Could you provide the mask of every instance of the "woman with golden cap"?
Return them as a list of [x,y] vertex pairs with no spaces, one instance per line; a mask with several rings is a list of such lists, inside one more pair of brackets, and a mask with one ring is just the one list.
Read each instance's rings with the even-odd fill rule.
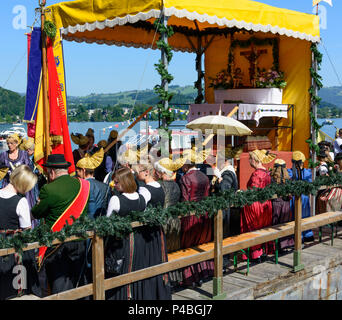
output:
[[[2,181],[2,187],[7,186],[10,180],[10,176],[15,168],[21,165],[27,165],[32,167],[32,165],[27,152],[19,149],[19,145],[21,144],[22,140],[18,134],[13,134],[6,139],[8,147],[8,151],[2,152],[0,155],[0,165],[6,165],[9,169],[6,175]],[[29,204],[29,207],[32,208],[35,204],[37,199],[36,198],[33,190],[32,189],[25,194]]]
[[[312,173],[311,169],[304,168],[304,164],[306,160],[305,155],[300,151],[294,151],[292,155],[292,168],[288,170],[289,175],[291,180],[300,180],[310,182],[312,182]],[[301,195],[302,207],[302,218],[311,217],[310,197],[306,195]],[[302,233],[303,241],[314,241],[314,235],[312,230],[307,230]],[[292,216],[294,219],[294,206],[295,200],[293,196],[290,203],[292,212]]]
[[[292,221],[292,213],[290,203],[291,196],[287,196],[270,200],[272,201],[272,225],[276,225]],[[271,174],[272,182],[278,184],[285,184],[290,178],[288,172],[286,168],[286,162],[282,159],[276,159]],[[289,236],[284,238],[280,239],[279,244],[279,249],[283,250],[290,247],[294,245],[294,240],[293,236]]]
[[[273,225],[272,224],[272,204],[270,200],[263,203],[259,202],[255,202],[251,205],[244,206],[241,214],[240,221],[241,233],[249,232]],[[271,177],[269,171],[263,166],[273,161],[277,157],[265,150],[255,150],[249,153],[249,163],[255,170],[252,174],[247,184],[248,189],[255,188],[263,188],[271,183]],[[266,251],[264,253],[261,244],[250,248],[250,256],[253,261],[261,261],[261,256],[272,252],[274,243],[267,243],[265,247]],[[246,259],[245,254],[242,259]]]
[[[165,195],[165,199],[164,208],[174,205],[178,203],[180,199],[181,193],[180,189],[178,185],[175,181],[175,172],[184,164],[185,160],[184,158],[180,158],[176,161],[174,161],[169,158],[163,158],[154,164],[156,179],[162,187],[164,191]],[[170,218],[167,222],[163,227],[166,239],[168,253],[176,251],[181,249],[181,245],[180,241],[181,235],[181,222],[180,218],[176,217],[177,218]],[[180,284],[183,279],[181,270],[169,271],[169,275],[171,286],[176,286]]]

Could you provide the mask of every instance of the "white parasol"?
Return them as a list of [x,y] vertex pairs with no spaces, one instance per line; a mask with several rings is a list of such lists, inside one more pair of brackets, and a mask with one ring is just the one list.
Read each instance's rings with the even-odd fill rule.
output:
[[194,130],[200,130],[203,132],[207,129],[212,129],[214,134],[217,134],[217,130],[225,130],[225,136],[241,136],[250,135],[252,132],[248,127],[239,121],[232,118],[228,116],[221,116],[221,109],[219,115],[207,116],[201,117],[194,120],[187,124],[185,127]]

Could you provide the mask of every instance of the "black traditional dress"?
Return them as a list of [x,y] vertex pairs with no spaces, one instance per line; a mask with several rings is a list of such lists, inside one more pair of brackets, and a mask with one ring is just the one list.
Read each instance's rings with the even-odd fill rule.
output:
[[[170,218],[167,222],[163,227],[166,239],[167,247],[167,252],[170,253],[181,249],[181,222],[180,218],[176,217],[174,218]],[[159,182],[164,190],[165,195],[165,199],[164,208],[175,205],[180,201],[181,192],[179,186],[175,181],[171,180],[165,180]],[[169,276],[171,285],[175,286],[181,283],[183,279],[182,272],[181,270],[175,270],[170,272],[169,271]]]
[[[16,253],[0,257],[0,300],[10,299],[25,294],[30,294],[32,293],[38,296],[41,296],[39,285],[38,276],[34,260],[34,250],[27,251],[24,251],[22,255]],[[0,197],[0,237],[10,237],[13,233],[14,230],[20,229],[20,224],[17,209],[18,204],[22,197],[17,195],[15,195],[9,198],[4,198]]]
[[[165,236],[161,227],[142,226],[137,228],[125,238],[120,240],[109,237],[106,241],[105,251],[106,267],[106,276],[110,277],[143,269],[167,261],[166,244]],[[171,299],[171,295],[167,275],[159,275],[153,277],[135,282],[131,284],[110,290],[106,291],[106,299],[115,300],[162,300]],[[135,199],[130,199],[124,194],[116,196],[119,201],[119,207],[115,213],[121,216],[125,216],[134,211],[143,211],[146,206],[146,194],[150,193],[149,202],[153,205],[162,204],[164,200],[164,194],[161,187],[157,188],[145,185],[146,190],[141,191],[144,195],[139,194]]]

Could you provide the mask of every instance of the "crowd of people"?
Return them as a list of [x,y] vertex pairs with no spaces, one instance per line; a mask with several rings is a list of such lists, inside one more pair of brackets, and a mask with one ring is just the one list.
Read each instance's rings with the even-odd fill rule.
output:
[[[107,140],[102,140],[95,144],[94,131],[90,129],[84,134],[71,134],[71,139],[79,147],[73,151],[76,177],[69,175],[68,170],[71,164],[62,154],[51,154],[44,165],[45,173],[38,170],[33,161],[34,141],[30,138],[23,141],[16,134],[6,138],[9,150],[0,154],[0,176],[2,183],[0,194],[0,237],[6,237],[18,232],[44,224],[52,231],[60,231],[66,223],[71,224],[75,218],[87,216],[91,219],[115,216],[125,217],[132,212],[142,212],[149,206],[166,208],[182,201],[197,201],[228,190],[238,191],[239,187],[237,168],[239,153],[234,157],[227,151],[223,163],[219,162],[210,150],[197,151],[195,146],[183,152],[183,156],[173,160],[167,157],[156,159],[151,152],[151,145],[132,150],[121,146],[120,140],[113,147],[107,148],[118,136],[118,131],[112,130]],[[192,215],[170,218],[165,225],[159,226],[142,225],[129,234],[119,239],[113,236],[106,236],[104,240],[105,268],[105,277],[109,278],[142,269],[168,261],[168,253],[213,241],[213,220],[206,214],[201,216]],[[20,264],[28,269],[26,291],[41,297],[71,289],[92,282],[92,248],[90,239],[86,241],[72,241],[49,247],[41,247],[38,252],[34,250],[25,251],[22,256],[17,254],[0,258],[0,299],[11,299],[24,291],[13,286],[13,266]],[[214,276],[214,260],[208,260],[180,269],[106,291],[106,299],[121,300],[133,299],[170,300],[172,289],[181,286],[191,287],[200,286],[204,280]],[[239,234],[294,220],[294,198],[290,196],[246,205],[242,208],[228,208],[223,211],[223,238],[231,236],[233,227],[231,222],[232,210],[239,213]],[[249,153],[249,163],[254,170],[247,184],[248,188],[263,188],[272,183],[283,184],[290,179],[295,180],[312,181],[312,170],[304,168],[305,156],[300,150],[293,152],[291,169],[286,167],[286,162],[271,152],[264,150],[255,150]],[[321,142],[317,175],[329,175],[332,171],[342,173],[342,158],[341,145],[334,146],[326,142]],[[317,213],[340,210],[342,205],[341,188],[336,187],[321,191],[317,197]],[[250,248],[249,258],[256,264],[275,251],[275,242],[271,242]],[[302,218],[312,215],[309,196],[302,195]],[[292,235],[279,240],[279,251],[285,251],[293,247],[294,241]],[[304,241],[314,241],[312,229],[302,233]],[[229,254],[224,259],[224,269],[229,267]],[[275,161],[272,169],[266,169],[265,165]],[[247,259],[247,255],[242,255],[242,259]]]

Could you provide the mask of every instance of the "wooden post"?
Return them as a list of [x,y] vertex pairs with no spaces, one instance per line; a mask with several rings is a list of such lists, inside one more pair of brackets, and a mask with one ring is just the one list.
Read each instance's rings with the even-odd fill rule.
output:
[[295,243],[293,261],[293,271],[296,272],[300,271],[300,270],[304,269],[304,265],[301,262],[302,240],[301,234],[302,234],[301,222],[302,218],[302,205],[301,196],[296,196],[295,199]]
[[46,160],[50,152],[50,130],[49,126],[50,122],[49,109],[48,90],[47,75],[47,59],[46,40],[46,36],[44,31],[45,17],[45,8],[46,0],[40,2],[41,18],[41,30],[42,52],[42,84],[43,100],[44,120],[45,142],[45,154]]
[[102,238],[94,234],[92,241],[92,254],[93,288],[93,296],[94,300],[105,300],[104,277],[104,243]]
[[213,295],[212,299],[217,300],[226,298],[226,293],[223,293],[222,288],[223,290],[223,253],[222,249],[223,235],[223,215],[222,210],[219,210],[214,218],[214,266],[215,264],[213,283]]
[[[164,48],[162,48],[161,51],[161,60],[165,67],[165,70],[168,70],[168,61],[166,53]],[[162,8],[163,12],[161,19],[161,23],[166,29],[167,27],[168,21],[168,17],[165,16],[165,12],[164,7]],[[167,93],[168,89],[168,82],[166,79],[162,79],[161,82],[161,86]],[[161,38],[167,45],[168,41],[168,37],[166,32],[162,32],[161,34]],[[168,110],[169,108],[169,104],[168,100],[164,100],[162,101],[164,110]],[[166,125],[166,121],[164,116],[162,119],[162,125],[165,129]]]

